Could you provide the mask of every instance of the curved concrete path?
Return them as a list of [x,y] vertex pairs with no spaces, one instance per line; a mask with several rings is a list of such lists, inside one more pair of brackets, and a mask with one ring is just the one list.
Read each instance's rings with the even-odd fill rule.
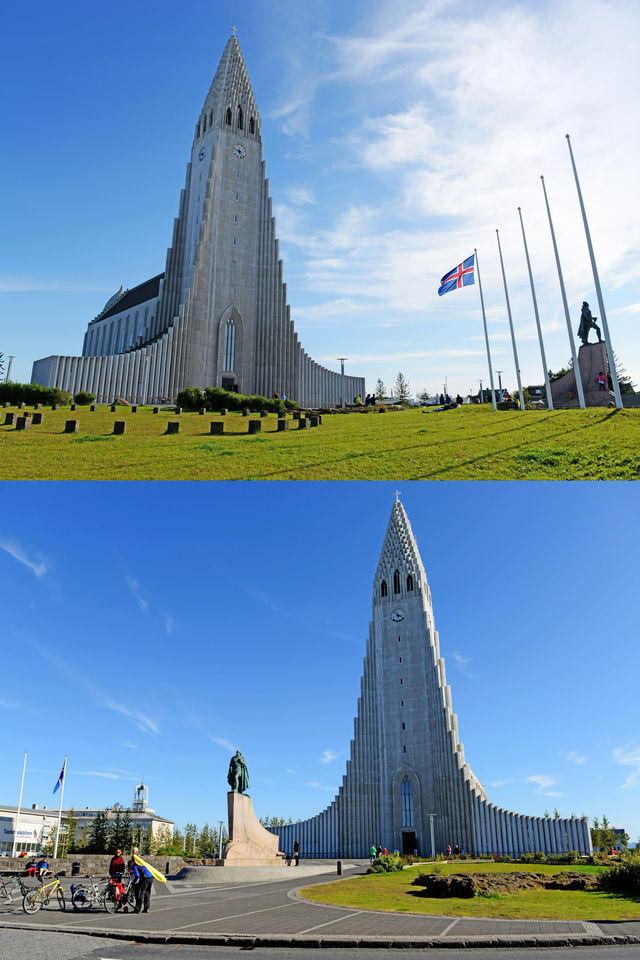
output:
[[[55,906],[28,917],[19,903],[0,909],[0,926],[80,933],[144,942],[327,947],[399,945],[501,946],[602,945],[640,942],[640,922],[527,921],[443,917],[366,911],[311,903],[298,896],[298,890],[309,883],[295,883],[292,867],[284,880],[221,884],[170,882],[165,885],[155,884],[150,913],[109,915],[102,910],[79,913],[71,909],[61,913]],[[315,877],[318,883],[330,881],[335,876],[334,867],[331,873]]]

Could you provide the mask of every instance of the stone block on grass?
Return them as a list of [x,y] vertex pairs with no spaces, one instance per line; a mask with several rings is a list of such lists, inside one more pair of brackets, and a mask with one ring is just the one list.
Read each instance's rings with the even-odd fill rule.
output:
[[126,421],[114,421],[113,434],[116,435],[121,435],[125,434],[126,430]]
[[117,406],[116,404],[112,404],[110,408],[110,411],[113,413],[117,412]]
[[7,425],[14,425],[14,419],[15,415],[14,412],[7,412],[5,415],[5,419],[4,424]]
[[76,403],[71,403],[70,406],[70,411],[72,412],[76,411],[77,407]]
[[319,424],[319,416],[315,415],[311,415],[309,418],[309,426],[312,427],[317,427]]
[[183,409],[182,407],[178,407],[176,406],[174,410],[174,413],[178,415],[181,415],[183,411]]
[[138,411],[138,405],[132,405],[131,408],[131,413],[137,413]]
[[268,412],[265,410],[261,410],[260,413],[260,417],[263,418],[267,417],[268,416]]
[[301,416],[301,412],[299,411],[294,411],[293,414],[293,419],[295,420],[299,420]]
[[16,430],[28,429],[32,426],[32,417],[24,415],[26,416],[17,416],[16,421]]
[[176,421],[169,421],[167,424],[166,434],[178,434],[180,427],[180,423]]
[[10,401],[6,401],[2,404],[5,409],[11,406],[11,405]]
[[298,420],[298,429],[306,429],[309,425],[309,421],[304,417],[300,417]]
[[40,410],[41,408],[41,402],[40,404],[39,402],[34,404],[34,410]]
[[206,408],[199,408],[198,413],[200,415],[205,415],[206,411]]
[[246,408],[242,410],[242,415],[243,417],[247,417],[250,415],[250,411],[249,408]]
[[18,404],[18,409],[22,410],[23,409],[25,408],[25,403],[24,401],[20,401]]
[[158,414],[159,410],[159,407],[154,405],[152,413],[154,414]]
[[41,412],[34,412],[32,416],[32,421],[34,425],[41,424],[43,421],[43,413]]
[[69,420],[65,421],[65,426],[64,433],[74,433],[79,431],[79,421],[74,419],[75,420]]
[[90,405],[90,412],[96,412],[97,406],[95,403]]
[[210,424],[210,434],[215,435],[222,435],[224,432],[224,423],[220,421],[212,421]]
[[226,408],[222,408],[220,411],[220,415],[222,416],[226,416],[228,413],[228,409]]
[[248,426],[248,433],[251,434],[260,433],[262,424],[260,420],[250,420]]
[[280,432],[285,431],[289,429],[289,421],[284,418],[279,418],[277,422],[277,431]]
[[51,409],[54,411],[58,410],[59,406],[59,404],[58,403],[55,403],[51,404]]

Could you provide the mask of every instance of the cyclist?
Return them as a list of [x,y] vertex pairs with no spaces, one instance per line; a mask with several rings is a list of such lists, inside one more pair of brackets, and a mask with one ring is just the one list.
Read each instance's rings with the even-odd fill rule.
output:
[[115,854],[112,858],[109,867],[109,874],[111,878],[111,882],[114,887],[115,898],[118,902],[124,891],[124,887],[122,883],[122,876],[126,870],[125,860],[122,855],[122,850],[118,848]]

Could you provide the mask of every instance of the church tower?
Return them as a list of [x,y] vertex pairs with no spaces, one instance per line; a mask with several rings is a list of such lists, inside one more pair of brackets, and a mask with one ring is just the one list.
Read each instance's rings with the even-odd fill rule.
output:
[[432,856],[457,844],[468,853],[495,852],[517,854],[528,851],[592,851],[587,818],[556,819],[528,817],[499,808],[489,802],[484,787],[467,764],[439,645],[429,585],[407,515],[396,494],[373,582],[372,613],[349,760],[336,798],[326,810],[310,820],[278,829],[281,850],[292,850],[295,838],[301,842],[302,856],[366,857],[371,843],[409,854],[415,849],[423,856]]
[[[299,342],[290,315],[265,164],[262,154],[261,121],[236,33],[229,39],[197,119],[184,186],[163,273],[127,291],[122,286],[88,327],[81,357],[49,357],[35,362],[31,381],[71,391],[91,390],[102,403],[121,397],[140,403],[173,399],[182,388],[216,386],[246,394],[285,395],[305,406],[335,405],[341,400],[341,376],[310,359]],[[347,399],[366,392],[363,377],[345,377],[344,390]]]

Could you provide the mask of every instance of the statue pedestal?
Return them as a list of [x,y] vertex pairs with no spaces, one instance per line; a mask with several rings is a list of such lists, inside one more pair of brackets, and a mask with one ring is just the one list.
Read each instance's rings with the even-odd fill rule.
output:
[[264,828],[259,822],[253,810],[251,798],[243,793],[228,792],[228,813],[229,841],[225,846],[222,857],[218,864],[225,866],[267,866],[284,865],[284,854],[278,852],[279,837]]
[[[614,396],[608,387],[604,390],[599,390],[596,380],[598,373],[602,370],[606,374],[608,369],[605,342],[600,342],[580,346],[578,353],[578,361],[585,399],[586,407],[615,405]],[[554,405],[559,408],[578,407],[576,379],[573,371],[551,384],[551,389]]]

